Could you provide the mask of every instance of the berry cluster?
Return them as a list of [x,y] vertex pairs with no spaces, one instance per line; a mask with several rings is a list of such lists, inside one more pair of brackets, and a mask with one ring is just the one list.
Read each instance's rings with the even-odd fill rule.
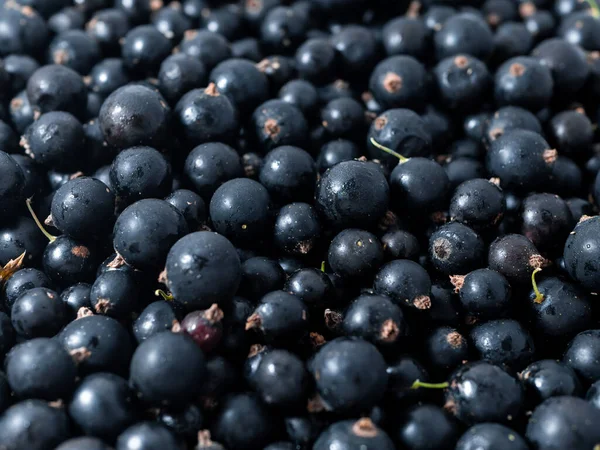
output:
[[592,0],[87,0],[0,0],[0,450],[600,450],[600,154],[597,117],[600,98],[600,7]]

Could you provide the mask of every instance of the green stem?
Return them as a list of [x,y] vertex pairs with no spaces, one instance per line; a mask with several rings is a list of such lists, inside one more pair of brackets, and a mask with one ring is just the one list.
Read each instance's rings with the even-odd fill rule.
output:
[[412,384],[411,389],[425,388],[434,389],[444,389],[448,387],[450,383],[446,382],[436,383],[430,383],[422,382],[418,379]]
[[534,301],[536,303],[542,303],[544,299],[544,297],[539,290],[535,279],[535,275],[539,272],[543,271],[542,270],[541,268],[537,268],[532,272],[531,276],[531,280],[533,288],[534,291],[536,295]]
[[172,294],[171,293],[167,293],[164,291],[160,289],[158,289],[155,291],[155,295],[157,296],[161,296],[165,301],[172,301],[174,298]]
[[26,205],[33,219],[38,227],[44,235],[48,238],[50,242],[54,242],[56,240],[56,236],[51,235],[44,227],[41,222],[40,222],[31,205],[31,200],[29,197],[26,201]]
[[596,0],[586,0],[589,5],[591,9],[592,15],[593,17],[598,18],[600,17],[600,8]]
[[404,163],[408,161],[409,159],[389,148],[384,146],[376,141],[375,140],[375,139],[371,137],[370,140],[371,144],[375,146],[377,148],[393,156],[394,156],[400,160],[400,163]]
[[323,272],[324,273],[326,269],[326,262],[324,261],[322,261],[320,268],[321,272]]

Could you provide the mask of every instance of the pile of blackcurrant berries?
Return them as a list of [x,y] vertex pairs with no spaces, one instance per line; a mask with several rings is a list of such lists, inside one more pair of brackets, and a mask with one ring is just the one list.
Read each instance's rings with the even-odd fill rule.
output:
[[0,450],[600,450],[600,39],[600,6],[593,0],[0,0]]

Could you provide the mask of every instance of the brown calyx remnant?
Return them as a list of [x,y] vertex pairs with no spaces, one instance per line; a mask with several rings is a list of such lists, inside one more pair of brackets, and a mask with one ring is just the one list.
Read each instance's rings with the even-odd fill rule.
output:
[[362,162],[366,162],[369,160],[365,157],[367,156],[361,156],[355,160]]
[[326,339],[320,334],[316,332],[310,332],[309,335],[312,345],[315,349],[320,347],[326,343]]
[[491,140],[495,140],[501,136],[504,132],[504,129],[500,128],[494,128],[490,130],[489,130],[488,134]]
[[469,61],[467,57],[462,55],[461,55],[454,57],[454,63],[458,68],[462,69],[466,68],[469,64]]
[[433,223],[440,224],[446,223],[447,221],[447,216],[445,212],[441,211],[438,211],[431,214],[430,217]]
[[80,307],[77,312],[76,319],[80,319],[86,317],[92,316],[94,315],[93,311],[89,308],[85,307]]
[[384,128],[384,127],[387,123],[387,118],[384,116],[380,116],[376,118],[374,122],[374,126],[376,130],[380,130]]
[[308,400],[307,405],[307,411],[310,413],[317,413],[325,411],[326,407],[321,398],[319,395],[315,395],[314,397]]
[[380,334],[380,338],[383,342],[390,343],[395,342],[400,334],[400,330],[398,326],[392,319],[388,319],[382,324]]
[[265,133],[268,137],[272,139],[276,137],[279,133],[280,132],[280,128],[278,123],[277,120],[271,118],[266,120],[263,128]]
[[210,83],[204,91],[205,93],[206,94],[210,96],[218,96],[220,95],[216,87],[215,83]]
[[417,18],[420,14],[421,6],[422,6],[420,2],[418,1],[412,0],[414,1],[411,1],[406,12],[406,16],[413,18]]
[[489,13],[491,14],[488,14],[486,19],[487,19],[488,24],[494,27],[498,25],[500,22],[501,18],[498,14],[494,13]]
[[532,15],[536,12],[537,9],[533,2],[524,2],[519,5],[519,12],[522,18],[524,18],[528,17]]
[[10,103],[10,107],[13,109],[19,109],[23,106],[23,102],[24,103],[22,99],[17,97],[18,98],[13,98]]
[[180,323],[178,320],[174,319],[172,322],[171,332],[175,333],[179,333],[182,332],[182,328]]
[[197,443],[199,448],[210,447],[214,446],[213,445],[213,441],[211,439],[211,435],[209,430],[201,430],[200,432],[199,430],[197,437],[198,441]]
[[443,407],[444,409],[445,410],[452,414],[456,414],[457,408],[456,404],[455,403],[452,399],[449,399],[444,405]]
[[262,321],[260,317],[257,313],[255,313],[248,317],[245,327],[245,330],[249,330],[251,329],[258,328],[262,325]]
[[582,215],[578,222],[578,224],[593,218],[595,216]]
[[112,307],[112,305],[109,300],[105,299],[99,299],[94,308],[95,312],[99,314],[106,314]]
[[71,253],[75,256],[85,259],[85,258],[89,257],[90,253],[89,249],[85,246],[81,245],[80,246],[76,246],[72,248]]
[[397,223],[397,217],[395,213],[389,210],[388,209],[378,224],[378,228],[383,231],[387,230],[391,227]]
[[451,283],[454,287],[454,292],[457,293],[461,290],[464,284],[464,282],[465,276],[461,275],[452,275],[449,277]]
[[44,220],[44,224],[48,226],[54,226],[54,224],[53,219],[51,214]]
[[53,62],[56,64],[64,64],[68,62],[69,61],[69,57],[68,52],[62,49],[58,49],[53,52],[52,55]]
[[422,295],[417,297],[413,300],[413,305],[418,309],[423,310],[431,308],[431,301],[429,296]]
[[525,66],[519,63],[513,63],[509,68],[509,72],[511,76],[517,77],[521,76],[525,73],[526,69]]
[[343,319],[342,314],[336,311],[327,308],[324,312],[324,316],[325,324],[329,330],[333,330],[339,327]]
[[464,343],[465,339],[459,332],[455,331],[450,333],[446,336],[446,339],[449,345],[453,348],[458,348]]
[[308,254],[312,249],[314,244],[312,240],[305,240],[307,241],[302,241],[297,244],[295,248],[297,252],[304,255]]
[[163,1],[161,0],[151,0],[150,3],[150,10],[154,12],[160,10],[163,6]]
[[402,87],[403,83],[402,77],[397,74],[393,72],[388,72],[385,76],[383,80],[383,86],[386,91],[390,93],[395,93],[399,91]]
[[248,357],[249,358],[253,357],[260,353],[264,351],[266,347],[264,345],[258,344],[253,344],[250,348],[249,350]]
[[191,29],[190,30],[186,30],[184,33],[184,40],[190,40],[196,37],[199,31]]
[[378,432],[377,428],[370,419],[365,417],[360,419],[353,424],[352,429],[353,433],[357,436],[365,438],[372,438],[377,436]]
[[4,283],[18,270],[22,267],[26,256],[26,252],[24,252],[16,258],[8,261],[4,266],[0,268],[0,283]]
[[465,324],[468,325],[473,325],[477,323],[478,322],[478,318],[472,315],[466,315],[464,321]]
[[219,307],[216,303],[211,305],[208,309],[204,311],[203,315],[204,317],[207,321],[215,323],[220,321],[223,319],[224,315],[223,311],[219,308]]
[[92,354],[90,350],[89,350],[85,347],[80,347],[69,351],[69,353],[75,363],[78,364],[89,358]]
[[29,143],[26,137],[22,136],[20,140],[19,144],[23,149],[24,147],[25,154],[31,158],[31,159],[35,159],[35,155],[31,150]]
[[115,258],[109,263],[107,265],[108,268],[116,269],[122,267],[125,263],[125,261],[123,257],[118,253],[117,253]]
[[546,149],[548,150],[544,150],[543,155],[544,162],[547,164],[551,164],[555,162],[557,158],[558,154],[556,150],[554,149]]
[[497,186],[500,186],[501,182],[500,178],[498,177],[493,177],[489,179],[489,182]]
[[452,252],[452,247],[450,242],[448,239],[439,237],[433,241],[433,253],[437,259],[444,261],[448,259]]
[[166,284],[167,282],[167,272],[165,267],[160,273],[157,281],[162,284]]
[[253,11],[258,11],[262,9],[263,4],[262,0],[246,0],[245,4],[246,8],[247,9]]
[[529,259],[529,265],[534,269],[543,268],[548,267],[551,263],[549,260],[538,254],[534,254],[536,255],[532,255]]
[[77,171],[69,176],[69,180],[71,180],[79,178],[85,175],[84,174],[82,171]]

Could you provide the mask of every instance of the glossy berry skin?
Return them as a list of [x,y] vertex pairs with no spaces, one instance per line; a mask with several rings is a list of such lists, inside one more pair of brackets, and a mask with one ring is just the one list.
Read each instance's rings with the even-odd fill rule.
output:
[[526,390],[526,397],[530,404],[536,406],[549,398],[553,397],[566,395],[578,397],[582,394],[583,390],[580,382],[576,374],[572,368],[561,362],[548,359],[535,362],[529,365],[524,371],[520,373],[519,377]]
[[110,450],[110,447],[106,444],[100,439],[92,437],[75,437],[77,438],[72,438],[64,442],[55,449],[58,450],[78,450],[84,448],[87,450]]
[[[428,31],[424,21],[416,18],[408,17],[399,17],[392,19],[386,23],[382,31],[382,39],[385,50],[389,56],[399,54],[409,55],[421,60],[427,53],[430,49],[431,42],[428,38]],[[372,53],[375,53],[376,49]]]
[[364,418],[357,421],[351,420],[340,421],[334,423],[321,433],[313,448],[315,450],[327,450],[333,448],[339,448],[340,450],[369,449],[392,450],[395,448],[393,442],[387,434],[372,423],[370,419]]
[[69,181],[58,189],[52,198],[51,214],[53,227],[75,239],[81,239],[100,238],[106,236],[112,229],[114,221],[115,196],[102,182],[93,178],[79,177]]
[[172,293],[176,301],[183,304],[188,304],[194,308],[207,309],[212,303],[218,303],[224,306],[231,300],[236,292],[242,277],[240,260],[232,244],[224,237],[212,232],[195,232],[184,237],[174,244],[169,251],[166,262],[166,270],[167,286]]
[[10,55],[4,58],[4,67],[8,74],[10,82],[9,84],[10,92],[14,95],[23,90],[26,86],[28,80],[35,71],[40,67],[38,62],[32,57],[25,55]]
[[122,149],[140,145],[146,145],[160,148],[167,140],[167,132],[170,110],[167,104],[160,94],[145,86],[138,84],[123,86],[109,95],[103,104],[99,114],[99,120],[106,142],[111,146]]
[[160,300],[152,303],[144,308],[138,317],[134,322],[132,328],[133,333],[138,343],[140,343],[160,332],[170,331],[178,318],[177,313],[170,302]]
[[493,319],[507,315],[509,310],[511,295],[511,287],[508,281],[500,272],[487,268],[477,269],[467,274],[462,281],[459,292],[459,296],[461,304],[469,316],[484,320]]
[[49,59],[55,63],[64,65],[83,75],[88,74],[93,66],[100,61],[101,57],[100,47],[94,38],[90,36],[82,30],[68,30],[57,35],[52,41],[49,46]]
[[321,234],[321,227],[319,218],[314,207],[307,203],[295,202],[287,205],[280,209],[275,221],[274,230],[274,244],[282,251],[289,254],[301,256],[309,253],[317,242]]
[[316,161],[317,166],[319,173],[323,173],[328,169],[332,167],[339,162],[352,160],[360,157],[360,151],[357,145],[352,141],[341,139],[336,139],[338,140],[331,141],[322,146]]
[[228,40],[222,35],[205,30],[194,30],[184,33],[184,37],[179,46],[181,52],[192,57],[200,62],[205,66],[207,70],[211,70],[219,63],[231,57],[231,49]]
[[406,259],[417,260],[420,252],[420,248],[419,243],[416,237],[410,233],[402,230],[395,230],[387,233],[381,237],[384,253],[385,260],[400,259]]
[[430,295],[431,287],[431,280],[426,270],[416,262],[404,259],[398,259],[390,262],[383,266],[376,275],[374,280],[373,287],[376,293],[390,297],[399,305],[405,304],[413,307],[417,309],[427,309],[431,307]]
[[144,74],[152,74],[157,72],[162,61],[168,56],[171,51],[171,44],[168,39],[156,27],[149,25],[143,25],[134,28],[125,35],[122,47],[122,55],[124,63],[127,68],[135,73]]
[[330,302],[331,298],[334,294],[334,287],[329,277],[325,273],[318,269],[310,268],[304,268],[296,271],[289,275],[286,282],[283,290],[292,294],[298,297],[310,308],[319,308],[324,306]]
[[279,91],[278,98],[287,103],[289,103],[301,110],[305,117],[310,117],[310,114],[315,112],[318,106],[319,99],[317,90],[313,84],[305,80],[292,80],[283,85]]
[[370,128],[367,138],[367,149],[371,158],[380,160],[390,169],[398,166],[398,159],[394,156],[384,152],[374,146],[370,140],[372,138],[378,143],[399,153],[406,157],[426,156],[431,152],[432,136],[429,128],[421,116],[409,109],[399,108],[385,111],[374,120]]
[[114,226],[114,248],[129,265],[141,269],[160,269],[163,265],[170,248],[176,241],[188,232],[187,224],[182,214],[174,207],[165,201],[156,199],[143,199],[127,207],[119,216]]
[[169,429],[162,425],[154,422],[139,422],[128,428],[119,435],[116,445],[118,449],[126,450],[143,449],[153,449],[178,450],[180,447],[179,443],[175,436],[171,433]]
[[87,103],[87,90],[82,78],[78,73],[62,65],[48,65],[40,68],[34,72],[27,82],[27,96],[33,109],[43,114],[52,111],[62,111],[70,113],[79,119],[83,116]]
[[[99,373],[87,376],[78,386],[68,406],[69,414],[76,424],[85,434],[97,437],[105,440],[112,441],[128,426],[136,420],[136,412],[134,408],[134,394],[129,387],[126,380],[116,375],[109,373]],[[99,414],[98,408],[104,412],[104,414]]]
[[67,306],[68,314],[73,320],[80,308],[91,308],[90,297],[91,285],[87,283],[76,283],[63,291],[60,296],[61,300]]
[[208,75],[204,64],[192,56],[182,53],[178,53],[167,57],[162,63],[158,75],[158,86],[163,96],[173,105],[177,102],[188,92],[194,89],[204,86]]
[[186,93],[177,103],[174,112],[180,132],[190,145],[194,146],[212,141],[231,142],[238,132],[238,121],[237,112],[230,100],[216,89],[215,85],[211,83],[206,89],[193,89]]
[[190,337],[183,334],[165,332],[156,334],[139,345],[135,351],[131,360],[130,371],[130,384],[137,392],[140,399],[144,402],[155,406],[183,405],[200,392],[206,369],[205,355]]
[[430,260],[436,270],[447,275],[459,274],[463,274],[482,266],[485,258],[485,245],[483,239],[471,228],[458,222],[452,222],[443,225],[432,234],[429,241],[429,252]]
[[317,38],[312,38],[305,41],[297,50],[295,56],[295,63],[300,78],[305,79],[317,85],[325,84],[333,80],[335,77],[337,58],[337,53],[329,39]]
[[371,342],[376,345],[381,346],[392,345],[402,341],[405,336],[409,334],[409,330],[402,310],[387,297],[379,295],[369,295],[363,294],[354,300],[350,305],[344,314],[341,328],[345,336],[356,336]]
[[542,135],[542,127],[538,118],[531,112],[523,108],[515,106],[506,106],[497,110],[491,117],[488,122],[484,140],[488,146],[505,133],[516,130],[528,130]]
[[570,396],[559,396],[547,400],[534,410],[528,424],[525,436],[529,442],[538,448],[552,450],[563,448],[592,448],[600,438],[600,431],[594,425],[600,418],[599,411],[583,399]]
[[278,261],[270,258],[259,256],[246,259],[242,264],[242,279],[237,294],[253,301],[257,301],[270,292],[282,289],[287,276]]
[[221,321],[223,317],[223,313],[215,303],[209,309],[202,311],[194,311],[186,315],[183,319],[180,324],[181,329],[185,334],[189,335],[204,352],[209,352],[217,346],[223,335],[223,327]]
[[130,78],[120,58],[106,58],[94,66],[90,73],[90,86],[91,90],[105,97],[109,95],[115,90],[127,84]]
[[199,407],[192,403],[182,410],[166,408],[162,409],[157,419],[159,423],[169,429],[173,435],[189,438],[197,437],[198,430],[202,428],[204,421],[203,413]]
[[493,241],[489,247],[488,260],[489,268],[495,270],[505,276],[511,284],[516,283],[521,284],[530,282],[529,278],[534,269],[540,266],[539,253],[534,245],[525,236],[514,234],[508,234]]
[[557,249],[562,249],[567,238],[570,232],[573,228],[574,223],[571,212],[566,202],[556,195],[548,194],[532,194],[523,200],[522,207],[522,217],[523,221],[521,231],[537,248],[544,252],[548,252]]
[[266,187],[274,201],[281,204],[285,204],[297,201],[308,201],[312,199],[314,186],[317,177],[315,163],[312,157],[305,151],[297,147],[286,145],[275,148],[265,156],[259,179],[261,184]]
[[[469,363],[459,368],[451,377],[450,386],[446,392],[446,403],[457,418],[467,425],[484,422],[491,422],[506,423],[517,419],[522,407],[523,397],[522,388],[516,379],[499,367],[483,361]],[[465,386],[473,387],[466,389]]]
[[384,215],[387,210],[389,199],[389,186],[381,170],[372,163],[357,161],[346,161],[338,164],[326,171],[317,183],[315,198],[315,206],[320,215],[332,226],[337,229],[342,229],[350,226],[368,228],[374,225]]
[[2,151],[0,155],[0,212],[4,215],[10,215],[21,206],[24,200],[25,176],[19,164],[9,155]]
[[549,181],[553,163],[556,157],[556,152],[551,150],[549,145],[539,134],[525,130],[513,130],[500,136],[492,143],[487,155],[486,167],[493,176],[498,177],[503,188],[520,192],[527,192],[535,189]]
[[19,257],[25,250],[26,252],[25,261],[29,261],[38,262],[44,251],[47,241],[33,220],[27,217],[20,216],[10,220],[1,227],[2,233],[0,233],[0,264],[6,264],[12,259]]
[[385,109],[400,108],[421,108],[423,102],[426,97],[426,71],[422,64],[413,57],[404,55],[390,57],[380,62],[374,69],[371,74],[369,82],[369,89],[378,103]]
[[122,320],[127,320],[134,311],[138,308],[139,298],[139,288],[135,277],[124,271],[110,270],[98,276],[91,287],[90,298],[90,302],[93,309],[97,314],[104,314]]
[[600,243],[598,239],[598,231],[600,228],[600,217],[592,217],[577,224],[572,232],[567,239],[564,250],[563,256],[567,270],[572,279],[576,281],[585,289],[592,292],[597,292],[600,288],[600,283],[597,274],[600,270],[600,264],[598,263],[597,254]]
[[96,248],[89,244],[71,238],[66,235],[61,235],[48,244],[44,252],[42,260],[44,271],[53,282],[61,286],[66,286],[78,282],[89,282],[93,280],[93,277],[99,262]]
[[434,161],[420,157],[414,157],[397,165],[390,175],[390,182],[392,205],[396,210],[410,212],[433,212],[444,204],[449,193],[450,184],[448,176],[442,167]]
[[525,440],[513,430],[503,425],[494,423],[483,423],[472,426],[459,439],[456,446],[456,450],[473,450],[477,449],[484,450],[502,449],[511,450],[527,450],[529,447]]
[[471,330],[470,337],[476,351],[481,359],[510,369],[519,370],[526,366],[532,360],[535,353],[535,347],[534,342],[528,331],[517,321],[510,319],[496,319],[477,325]]
[[190,231],[197,230],[206,220],[207,214],[205,202],[197,193],[186,189],[179,189],[172,192],[165,200],[179,210],[186,220]]
[[570,95],[580,90],[583,86],[589,74],[589,67],[586,61],[584,51],[579,47],[559,38],[554,38],[546,40],[533,49],[532,56],[539,60],[541,64],[546,66],[551,70],[556,94],[561,95]]
[[22,449],[41,450],[54,448],[70,437],[69,420],[64,409],[51,407],[43,400],[26,400],[15,404],[6,410],[0,418],[0,444],[10,450]]
[[534,301],[536,297],[535,292],[531,291],[529,296],[530,302],[530,318],[535,330],[546,338],[569,339],[578,333],[592,326],[592,301],[588,294],[578,286],[554,277],[550,277],[538,281],[538,288],[544,300],[540,303]]
[[46,400],[67,399],[75,388],[75,378],[77,374],[75,363],[70,355],[57,340],[46,338],[36,338],[19,344],[10,351],[5,360],[6,375],[11,388],[17,397],[22,399],[33,398]]
[[18,297],[28,290],[35,288],[42,287],[51,289],[53,287],[51,282],[44,272],[33,268],[25,268],[17,271],[7,280],[4,286],[3,298],[5,307],[10,309]]
[[242,246],[249,246],[265,235],[271,227],[270,208],[270,197],[266,188],[256,181],[243,178],[237,178],[226,182],[216,190],[210,202],[210,217],[215,231],[231,240],[234,244]]
[[350,279],[355,278],[364,278],[370,276],[382,265],[384,257],[381,244],[375,235],[367,231],[349,228],[341,232],[332,239],[328,253],[328,262],[331,268],[339,275],[344,278]]
[[435,84],[443,105],[450,109],[465,112],[471,111],[477,108],[482,100],[486,98],[491,82],[491,78],[488,70],[484,62],[468,54],[459,54],[445,58],[438,63],[434,70]]
[[586,382],[592,383],[600,379],[600,364],[598,363],[600,351],[600,330],[591,329],[579,333],[569,344],[564,355],[563,360],[569,367],[573,368],[580,378]]
[[504,216],[505,208],[505,200],[503,192],[498,186],[485,179],[477,178],[462,182],[456,189],[450,201],[449,211],[451,219],[464,224],[476,230],[485,230],[496,227]]
[[232,394],[225,398],[216,414],[211,430],[212,439],[222,443],[229,448],[262,448],[272,441],[272,437],[279,427],[279,421],[255,395],[247,393]]
[[143,146],[126,149],[118,154],[112,163],[110,173],[111,185],[121,204],[130,204],[145,198],[162,198],[170,193],[172,181],[171,166],[163,155],[154,148]]
[[184,167],[184,173],[191,186],[203,199],[207,204],[219,186],[225,182],[243,176],[243,170],[239,155],[235,150],[226,144],[218,142],[210,142],[195,147],[189,154],[186,159]]
[[494,83],[494,93],[496,101],[498,105],[512,105],[522,107],[532,111],[537,111],[547,106],[551,99],[553,93],[554,83],[550,69],[532,57],[522,56],[518,56],[505,61],[496,71]]
[[255,373],[252,378],[255,390],[266,405],[282,408],[293,408],[299,406],[303,406],[307,399],[309,382],[309,375],[302,360],[292,353],[285,350],[280,350],[276,349],[267,353],[260,361]]
[[435,50],[438,60],[447,57],[456,55],[462,53],[468,54],[481,60],[486,60],[491,54],[493,50],[493,33],[485,22],[477,16],[466,13],[460,13],[451,17],[442,25],[441,30],[435,33],[434,38]]
[[25,148],[26,154],[39,163],[47,167],[51,166],[60,170],[69,170],[76,167],[76,160],[81,157],[85,141],[82,125],[73,115],[65,112],[56,111],[44,114],[36,121],[28,127],[22,140],[22,144]]
[[[395,435],[398,443],[406,448],[417,450],[425,450],[429,448],[451,448],[457,440],[459,431],[456,421],[441,408],[437,406],[428,404],[423,404],[411,408],[403,412],[399,417],[394,419]],[[434,427],[430,426],[435,423]]]
[[306,138],[308,134],[308,125],[304,116],[300,110],[293,105],[278,99],[273,99],[260,104],[254,111],[252,115],[250,132],[252,138],[258,147],[266,152],[280,146],[293,146],[304,147],[306,143]]
[[131,339],[124,326],[112,318],[99,315],[87,316],[73,321],[63,328],[57,338],[69,352],[84,349],[89,351],[90,355],[78,364],[78,370],[80,374],[87,374],[97,372],[111,372],[124,375],[127,371],[127,366],[133,351]]
[[246,325],[246,330],[255,329],[261,333],[267,342],[282,344],[293,342],[301,337],[306,333],[308,326],[308,314],[307,307],[301,299],[289,293],[280,290],[268,293],[263,297],[253,313],[248,319]]
[[[310,362],[309,369],[315,379],[316,388],[326,409],[338,413],[365,411],[375,405],[384,395],[388,377],[384,359],[375,346],[361,339],[343,338],[338,338],[323,345]],[[368,371],[361,370],[360,367],[369,367]],[[361,362],[360,366],[356,364],[357,360]]]
[[215,84],[220,94],[228,97],[240,114],[246,114],[252,111],[260,104],[267,100],[268,96],[268,79],[251,61],[244,59],[231,58],[218,64],[211,72],[209,79],[210,82]]
[[57,293],[47,288],[39,287],[27,291],[17,298],[11,309],[11,318],[13,326],[17,334],[29,339],[37,337],[53,337],[68,321],[66,306],[61,302]]

